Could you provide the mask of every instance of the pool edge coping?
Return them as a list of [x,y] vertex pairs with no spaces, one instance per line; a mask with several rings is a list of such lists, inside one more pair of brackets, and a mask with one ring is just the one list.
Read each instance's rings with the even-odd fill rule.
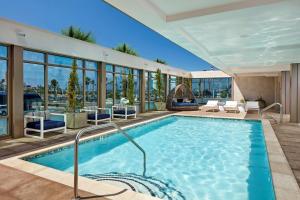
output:
[[[121,128],[126,129],[156,121],[171,116],[184,116],[191,117],[214,118],[226,119],[249,120],[261,121],[267,150],[275,196],[277,200],[293,200],[299,198],[300,200],[300,190],[295,177],[286,158],[284,153],[273,129],[270,123],[267,119],[244,119],[228,117],[218,117],[189,115],[185,114],[185,115],[178,113],[173,113],[129,125],[123,127]],[[73,174],[72,174],[23,160],[22,158],[51,151],[52,150],[73,144],[73,141],[66,142],[49,147],[29,152],[2,160],[0,160],[0,164],[47,179],[72,187],[73,187]],[[96,181],[80,176],[79,177],[79,189],[88,192],[98,195],[103,195],[103,194],[120,192],[123,188]],[[126,192],[113,196],[106,197],[104,198],[115,200],[156,200],[160,199],[149,195],[127,190]],[[113,134],[117,129],[113,129],[83,138],[81,141],[84,141],[103,136]]]
[[261,119],[263,130],[266,146],[271,173],[272,177],[273,186],[275,194],[276,200],[293,200],[300,199],[300,189],[293,172],[289,164],[280,144],[271,124],[268,119]]

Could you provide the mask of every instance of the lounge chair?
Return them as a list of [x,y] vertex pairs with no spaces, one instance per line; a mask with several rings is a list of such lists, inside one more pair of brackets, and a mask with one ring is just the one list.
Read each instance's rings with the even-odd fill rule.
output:
[[217,111],[215,110],[219,111],[219,104],[218,106],[219,101],[217,100],[208,100],[207,104],[202,107],[203,108],[205,108],[203,109],[207,111],[210,110]]
[[112,118],[117,117],[123,117],[127,120],[128,117],[133,116],[135,119],[136,117],[136,106],[132,106],[120,104],[112,106]]
[[223,107],[225,111],[235,111],[236,114],[239,110],[238,106],[238,102],[236,101],[226,101],[225,105]]
[[[87,107],[83,109],[80,110],[83,111],[84,111],[88,113],[87,116],[87,121],[95,123],[95,125],[98,125],[98,122],[105,121],[111,121],[111,109],[109,108],[103,108],[91,107]],[[109,112],[101,113],[102,110],[107,111]]]
[[[56,131],[63,130],[63,134],[67,132],[67,128],[66,123],[67,125],[67,119],[66,114],[55,113],[51,113],[47,111],[43,111],[45,112],[40,112],[28,114],[24,116],[24,121],[25,125],[24,134],[25,136],[37,138],[42,139],[44,138],[44,133]],[[63,116],[63,121],[50,119],[50,115],[57,116]],[[37,132],[41,134],[38,136],[32,135],[27,133],[27,131]]]
[[248,112],[250,110],[254,110],[258,112],[259,114],[260,110],[260,109],[258,101],[247,101],[245,107],[245,111]]

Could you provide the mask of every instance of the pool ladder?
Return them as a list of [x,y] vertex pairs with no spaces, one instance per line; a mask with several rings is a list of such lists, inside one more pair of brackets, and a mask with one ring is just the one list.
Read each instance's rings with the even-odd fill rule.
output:
[[[86,197],[80,197],[78,193],[78,157],[79,143],[80,137],[84,134],[101,129],[111,127],[115,128],[118,132],[122,134],[133,144],[142,152],[143,156],[143,176],[145,176],[146,172],[146,153],[142,147],[137,143],[136,143],[132,137],[127,134],[125,130],[121,129],[118,125],[112,122],[108,123],[107,123],[99,125],[95,125],[81,130],[77,133],[74,144],[74,196],[73,200],[88,199],[94,198],[105,197],[105,195],[100,195],[102,196],[97,195]],[[112,195],[107,195],[110,196]]]
[[[273,107],[278,105],[279,107],[280,112],[280,116],[279,123],[282,123],[283,121],[283,108],[282,104],[281,104],[277,102],[274,103],[266,107],[260,111],[260,115],[261,119],[263,117],[263,113],[268,110],[272,108]],[[278,121],[272,117],[276,122]]]

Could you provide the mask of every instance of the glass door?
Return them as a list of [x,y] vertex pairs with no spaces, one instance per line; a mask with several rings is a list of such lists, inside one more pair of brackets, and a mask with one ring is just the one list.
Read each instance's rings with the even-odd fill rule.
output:
[[0,138],[4,136],[8,136],[8,90],[7,79],[8,75],[7,73],[8,65],[8,49],[6,46],[0,45]]

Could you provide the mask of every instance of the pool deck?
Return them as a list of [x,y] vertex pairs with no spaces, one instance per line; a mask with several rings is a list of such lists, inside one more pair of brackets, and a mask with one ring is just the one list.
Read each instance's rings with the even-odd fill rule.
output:
[[[28,138],[4,141],[0,141],[0,192],[1,200],[4,193],[4,199],[71,199],[72,195],[72,175],[52,169],[41,166],[18,159],[9,157],[17,156],[24,153],[28,153],[34,151],[38,152],[58,146],[66,142],[72,142],[77,131],[72,131],[67,134],[51,135],[43,140]],[[277,200],[300,200],[300,190],[296,180],[297,179],[299,184],[300,170],[299,166],[300,164],[300,126],[286,123],[280,124],[274,123],[274,120],[262,120],[264,129],[265,137],[273,179],[274,186]],[[83,177],[79,177],[80,183],[79,188],[82,189],[81,193],[85,195],[98,194],[117,193],[118,195],[106,198],[111,199],[148,199],[158,199],[152,197],[130,191],[120,192],[120,188],[111,187],[106,185],[102,185],[95,181],[87,179]],[[247,114],[245,113],[233,113],[219,112],[213,113],[201,111],[191,111],[187,112],[177,112],[176,115],[184,115],[208,117],[244,119],[258,119],[258,113]],[[123,120],[116,121],[122,127],[129,126],[149,120],[164,116],[173,113],[169,112],[154,112],[141,115],[136,119],[127,121]],[[27,184],[31,183],[32,180],[37,183],[42,183],[35,187],[31,185],[24,188]],[[86,136],[87,138],[92,137],[95,133]],[[273,117],[277,118],[276,113]],[[39,198],[35,198],[38,194]],[[108,131],[107,129],[102,131]]]
[[[73,188],[41,177],[37,176],[9,167],[0,164],[0,169],[1,173],[0,178],[0,200],[16,200],[14,199],[23,200],[33,200],[37,199],[42,200],[57,199],[65,200],[63,199],[70,200],[73,196]],[[82,191],[79,193],[85,196],[90,196],[93,194]],[[98,198],[98,200],[106,200],[106,198]]]
[[[46,133],[44,139],[40,139],[32,138],[25,137],[17,139],[11,139],[0,141],[0,160],[11,157],[15,156],[35,150],[41,149],[59,144],[70,141],[74,141],[76,133],[79,131],[77,130],[67,130],[69,131],[65,134],[54,132],[56,133]],[[148,120],[169,114],[176,113],[174,112],[164,111],[156,112],[151,112],[139,114],[136,119],[122,120],[124,119],[115,119],[112,121],[121,127],[127,126],[133,124]],[[97,133],[103,132],[114,128],[106,128],[100,131],[97,131]],[[92,135],[96,132],[92,133],[85,134],[82,138]]]

